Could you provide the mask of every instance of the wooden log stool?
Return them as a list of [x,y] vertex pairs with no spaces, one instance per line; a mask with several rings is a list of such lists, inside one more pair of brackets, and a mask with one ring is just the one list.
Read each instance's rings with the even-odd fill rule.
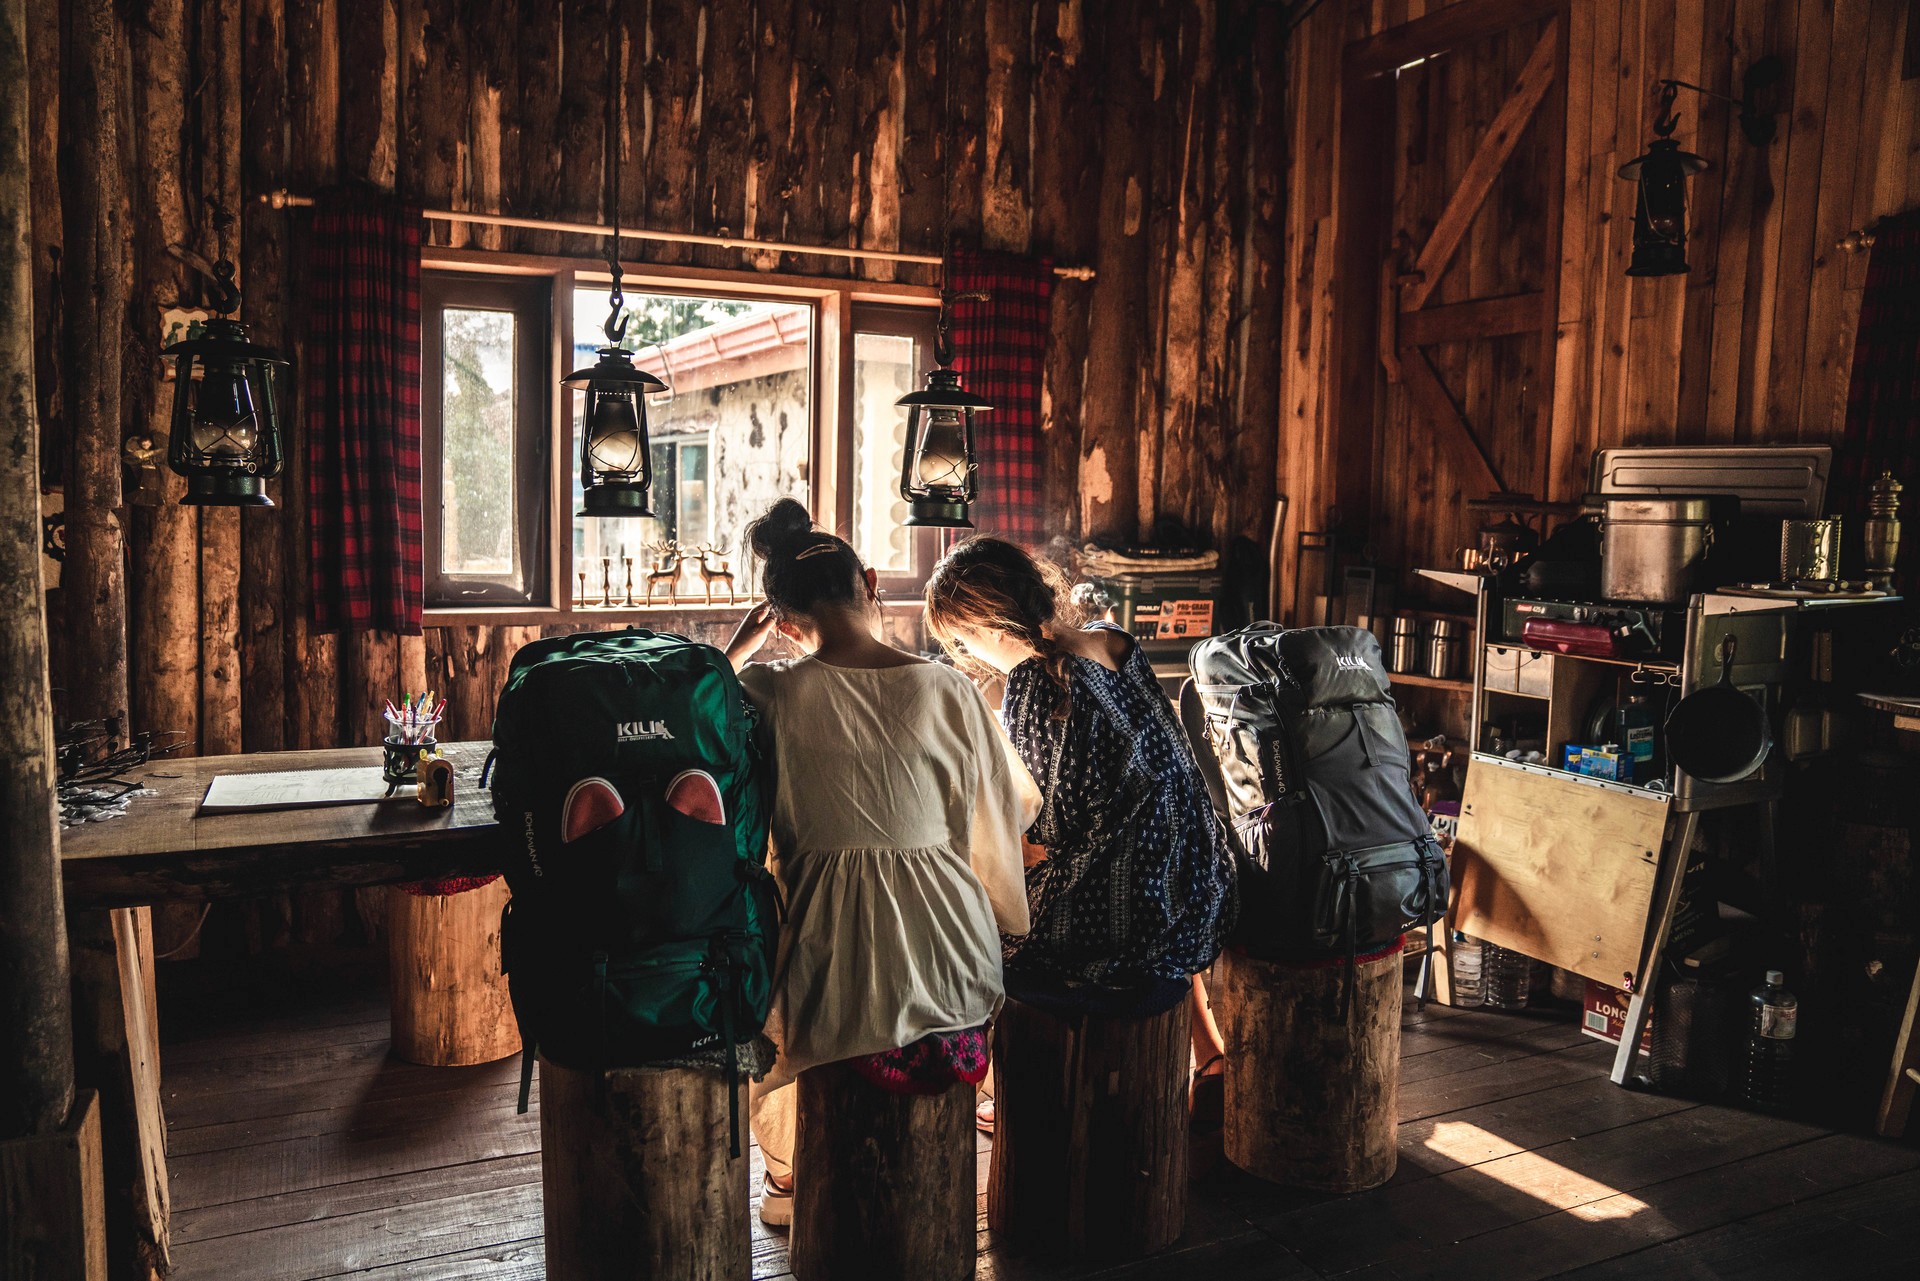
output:
[[1008,999],[994,1033],[995,1130],[988,1189],[988,1222],[1002,1243],[1013,1252],[1070,1258],[1132,1258],[1153,1254],[1174,1242],[1183,1230],[1187,1196],[1190,1071],[1190,1004],[1184,998],[1169,1011],[1143,1019],[1059,1016]]
[[[730,1128],[726,1073],[712,1068],[631,1068],[604,1072],[567,1069],[539,1059],[539,1093],[546,1266],[551,1281],[747,1281],[751,1274],[748,1158],[729,1158]],[[744,1087],[736,1083],[738,1116],[746,1116]]]
[[1385,1183],[1395,1171],[1402,978],[1400,944],[1360,957],[1350,979],[1345,960],[1293,964],[1259,960],[1234,951],[1222,957],[1223,982],[1216,1000],[1226,1052],[1224,1149],[1227,1160],[1248,1173],[1287,1186],[1333,1193],[1357,1192]]
[[386,912],[389,941],[390,1028],[393,1054],[405,1061],[431,1066],[461,1066],[495,1061],[519,1052],[522,1043],[512,1009],[507,980],[501,968],[500,919],[509,894],[505,878],[496,878],[479,887],[448,894],[410,893],[397,886],[387,888]]
[[794,1205],[789,1264],[798,1281],[853,1281],[912,1278],[916,1281],[964,1281],[975,1276],[978,1178],[974,1120],[975,1088],[961,1082],[939,1095],[901,1095],[873,1086],[845,1062],[808,1069],[799,1076],[794,1168]]

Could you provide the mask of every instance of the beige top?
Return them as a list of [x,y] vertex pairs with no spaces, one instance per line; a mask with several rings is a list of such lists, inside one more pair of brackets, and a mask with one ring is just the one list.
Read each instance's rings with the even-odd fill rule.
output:
[[931,663],[854,670],[804,658],[747,667],[740,680],[769,725],[775,778],[771,864],[788,902],[768,1031],[781,1056],[757,1094],[789,1082],[808,1067],[901,1047],[928,1034],[976,1027],[996,1016],[1003,999],[999,932],[1024,933],[1029,927],[1021,835],[1038,812],[1038,791],[978,691],[953,668]]

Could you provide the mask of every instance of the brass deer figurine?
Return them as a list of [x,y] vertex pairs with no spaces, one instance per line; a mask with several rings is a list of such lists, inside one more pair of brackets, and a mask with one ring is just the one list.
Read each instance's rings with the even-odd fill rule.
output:
[[654,558],[655,567],[645,573],[645,603],[650,604],[653,598],[656,584],[665,584],[669,604],[677,603],[677,590],[682,563],[687,557],[676,540],[669,539],[662,543],[649,545],[645,548]]
[[[704,584],[707,604],[713,604],[714,583],[718,581],[725,583],[728,605],[734,604],[736,597],[733,575],[729,563],[725,558],[725,549],[708,544],[702,544],[689,549],[690,553],[698,557],[697,570]],[[709,555],[713,555],[718,560],[718,569],[710,568],[706,562]]]

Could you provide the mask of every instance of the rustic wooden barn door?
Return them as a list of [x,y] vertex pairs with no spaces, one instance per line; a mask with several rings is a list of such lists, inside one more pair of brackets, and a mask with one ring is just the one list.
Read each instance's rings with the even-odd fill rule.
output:
[[1403,568],[1440,563],[1468,544],[1479,519],[1464,501],[1497,491],[1541,491],[1548,469],[1564,121],[1564,19],[1558,4],[1534,0],[1469,0],[1349,46],[1344,60],[1340,187],[1342,253],[1339,289],[1357,307],[1340,308],[1341,441],[1338,493],[1350,517],[1362,512],[1378,559]]

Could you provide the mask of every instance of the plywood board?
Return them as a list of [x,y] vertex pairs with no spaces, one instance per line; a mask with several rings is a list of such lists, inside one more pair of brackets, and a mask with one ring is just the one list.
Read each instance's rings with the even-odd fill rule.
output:
[[1481,939],[1618,988],[1626,975],[1637,974],[1670,802],[1667,798],[1616,792],[1574,779],[1508,767],[1476,758],[1468,773],[1452,867],[1458,886],[1454,927]]

